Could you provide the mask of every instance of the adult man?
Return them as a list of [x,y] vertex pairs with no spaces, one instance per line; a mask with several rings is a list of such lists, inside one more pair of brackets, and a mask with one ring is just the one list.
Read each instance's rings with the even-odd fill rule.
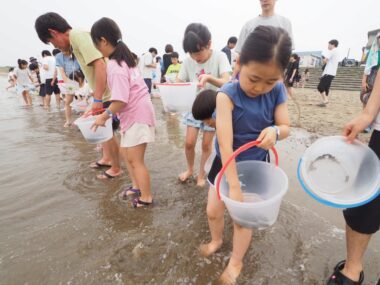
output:
[[[49,12],[38,17],[35,23],[35,28],[41,41],[47,44],[50,43],[63,52],[72,50],[88,82],[91,89],[94,90],[94,102],[92,105],[92,111],[96,111],[108,107],[111,95],[106,83],[106,63],[103,57],[93,44],[90,33],[85,31],[72,29],[65,19],[58,14],[53,12]],[[116,138],[114,138],[103,144],[103,158],[89,166],[93,168],[112,167],[96,177],[100,179],[106,179],[115,177],[121,174],[118,150],[118,144]]]
[[225,53],[226,54],[230,64],[232,65],[232,49],[234,49],[236,45],[237,41],[237,38],[233,36],[229,38],[227,44],[221,51]]
[[149,52],[143,54],[140,60],[140,68],[145,82],[149,90],[150,95],[151,94],[152,82],[152,78],[153,72],[156,68],[155,57],[156,57],[158,52],[156,48],[153,47],[149,49]]
[[[260,3],[262,11],[260,15],[252,19],[245,24],[242,29],[236,46],[235,51],[238,54],[240,54],[243,45],[249,34],[254,31],[256,27],[261,25],[278,27],[282,28],[287,31],[292,40],[293,44],[293,50],[294,48],[294,42],[293,38],[291,22],[286,18],[282,16],[275,13],[275,6],[276,0],[260,0]],[[235,77],[239,71],[236,64],[233,74],[233,77]],[[235,59],[238,60],[239,56]]]
[[339,60],[339,54],[337,49],[339,42],[334,39],[329,41],[328,46],[328,51],[322,55],[324,56],[323,61],[325,65],[319,84],[317,88],[321,95],[322,101],[318,106],[322,107],[326,107],[328,100],[328,96],[331,84],[337,72]]

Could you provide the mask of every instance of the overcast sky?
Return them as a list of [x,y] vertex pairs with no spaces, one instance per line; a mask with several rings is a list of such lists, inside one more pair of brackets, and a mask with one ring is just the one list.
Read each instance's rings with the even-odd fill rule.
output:
[[[105,0],[95,0],[89,1],[71,0],[51,1],[41,0],[32,1],[22,0],[4,1],[0,14],[0,29],[1,42],[0,65],[15,65],[18,58],[27,59],[31,56],[39,58],[42,50],[52,48],[40,42],[34,29],[34,23],[36,18],[43,13],[53,11],[62,15],[72,27],[85,29],[89,30],[94,22],[104,16],[110,17],[117,22],[122,31],[124,40],[133,52],[139,55],[152,47],[156,47],[161,55],[164,51],[165,44],[170,43],[183,55],[182,44],[182,39],[185,28],[190,22],[200,22],[208,26],[212,34],[213,48],[219,50],[224,47],[229,36],[239,36],[241,28],[246,22],[260,13],[259,0],[238,0],[234,1],[216,0],[193,0],[189,1],[173,0],[137,0],[133,1]],[[350,58],[361,59],[361,47],[367,43],[367,31],[380,28],[379,14],[380,8],[380,0],[278,0],[276,6],[276,13],[288,18],[292,21],[296,51],[325,50],[330,39],[337,38],[340,43],[339,49],[342,57],[346,56],[350,48]]]

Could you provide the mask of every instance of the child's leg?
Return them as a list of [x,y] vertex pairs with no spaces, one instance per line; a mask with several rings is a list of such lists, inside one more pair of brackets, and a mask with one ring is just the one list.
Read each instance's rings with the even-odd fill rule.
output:
[[187,126],[186,136],[185,147],[185,151],[187,162],[187,170],[179,175],[179,179],[183,182],[184,182],[193,174],[194,170],[195,151],[195,147],[198,135],[199,130],[200,129],[189,126]]
[[105,175],[104,173],[97,175],[98,179],[100,179],[104,180],[109,178],[106,174],[110,175],[108,176],[116,177],[120,175],[122,173],[120,165],[119,150],[119,143],[115,135],[114,135],[112,139],[102,144],[103,148],[103,156],[99,161],[99,163],[104,164],[109,164],[110,162],[111,167],[107,170]]
[[27,94],[27,103],[28,101],[27,105],[32,106],[32,97],[30,93],[31,92],[27,92],[26,96]]
[[60,108],[61,102],[60,93],[56,94],[55,95],[56,101],[56,105],[59,110]]
[[46,94],[45,99],[45,107],[50,107],[51,98],[51,94],[49,95],[50,94]]
[[224,220],[224,213],[225,207],[223,202],[218,199],[217,194],[214,188],[211,185],[208,192],[207,213],[208,221],[211,237],[211,241],[206,244],[202,244],[200,247],[200,253],[205,257],[209,256],[215,252],[221,247],[223,242]]
[[252,229],[244,228],[234,223],[233,249],[232,254],[230,258],[229,262],[226,268],[222,274],[220,280],[222,284],[236,284],[236,280],[240,274],[241,270],[243,266],[243,260],[244,256],[248,249],[252,238]]
[[23,91],[22,93],[23,99],[26,105],[28,105],[27,95],[27,91]]
[[65,110],[66,122],[64,126],[67,127],[72,124],[72,109],[70,104],[74,101],[73,100],[74,95],[70,94],[66,95],[65,96],[66,100],[65,101]]
[[207,160],[211,154],[212,150],[212,145],[213,139],[215,132],[204,131],[203,134],[202,147],[202,151],[200,164],[200,168],[197,180],[197,186],[203,187],[204,186],[206,182],[206,178],[205,177],[206,173],[204,169],[205,165],[205,164]]
[[141,193],[140,201],[151,203],[153,199],[151,191],[150,175],[145,165],[144,159],[146,147],[147,147],[147,142],[139,145],[132,147],[121,148],[122,153],[124,158],[131,164],[132,172],[136,180],[138,185]]

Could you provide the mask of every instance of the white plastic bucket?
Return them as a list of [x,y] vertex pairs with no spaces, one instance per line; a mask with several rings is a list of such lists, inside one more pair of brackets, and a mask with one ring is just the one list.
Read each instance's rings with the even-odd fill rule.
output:
[[343,136],[332,136],[320,139],[313,143],[304,153],[299,162],[298,169],[298,179],[304,190],[316,200],[326,205],[339,208],[347,208],[356,207],[367,203],[376,198],[380,193],[380,161],[374,152],[366,145],[357,140],[350,145]]
[[82,134],[88,143],[92,144],[96,144],[105,142],[109,140],[113,137],[112,124],[112,118],[108,119],[106,122],[105,127],[103,127],[99,126],[95,132],[91,129],[92,126],[95,121],[97,116],[90,116],[88,117],[81,117],[77,119],[74,123],[74,124],[78,126]]
[[192,82],[191,83],[155,84],[159,89],[164,108],[167,112],[186,112],[191,111],[193,103],[196,97],[197,87],[197,82]]
[[262,161],[248,161],[238,162],[236,165],[241,185],[241,189],[243,196],[243,202],[233,200],[229,198],[229,187],[224,174],[225,169],[234,158],[243,151],[251,147],[256,146],[259,142],[255,141],[247,144],[237,149],[223,167],[216,179],[216,187],[219,197],[223,200],[230,215],[234,222],[244,227],[249,228],[263,229],[272,225],[276,222],[279,212],[282,200],[288,189],[288,178],[284,171],[278,167],[278,158],[276,150],[272,147],[276,160],[276,166]]
[[74,111],[79,113],[84,112],[86,111],[89,105],[86,101],[87,100],[74,100],[71,104],[71,106]]

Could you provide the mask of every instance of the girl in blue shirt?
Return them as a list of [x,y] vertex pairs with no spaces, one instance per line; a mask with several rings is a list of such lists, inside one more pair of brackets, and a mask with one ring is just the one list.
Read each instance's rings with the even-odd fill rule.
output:
[[[239,80],[225,84],[219,91],[216,97],[216,130],[217,135],[216,148],[217,154],[213,162],[208,178],[212,189],[217,173],[221,170],[222,166],[236,149],[248,142],[255,140],[261,141],[257,148],[253,148],[241,154],[236,160],[265,160],[269,149],[279,140],[286,138],[289,133],[289,121],[285,87],[280,81],[290,58],[292,45],[290,37],[283,29],[267,26],[259,26],[248,37],[242,49],[240,58],[237,64],[241,66]],[[210,189],[208,196],[207,212],[212,241],[199,247],[201,252],[205,257],[211,255],[221,247],[223,242],[224,218],[225,207],[222,201],[218,200],[216,190]],[[235,284],[243,265],[243,258],[249,246],[253,230],[234,224],[233,251],[227,267],[220,277],[223,284]],[[244,201],[234,160],[225,171],[230,191],[230,198],[239,201]],[[212,102],[207,115],[202,117],[194,116],[211,125]],[[203,100],[210,102],[215,101],[210,99],[213,95],[209,93],[209,98],[198,96],[196,101]],[[199,114],[204,113],[208,109],[206,105],[195,102],[202,109]],[[197,113],[193,105],[193,114]]]

